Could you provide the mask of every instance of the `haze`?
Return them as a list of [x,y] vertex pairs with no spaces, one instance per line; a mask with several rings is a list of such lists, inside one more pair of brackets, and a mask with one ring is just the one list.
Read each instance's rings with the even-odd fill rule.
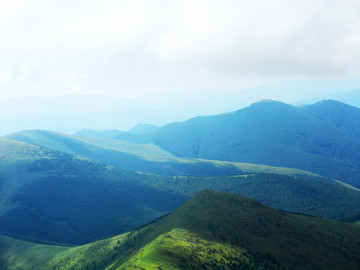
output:
[[[63,113],[97,111],[108,103],[81,110],[79,103],[62,107],[61,102],[55,101],[40,109],[40,105],[48,102],[33,102],[34,98],[14,102],[8,99],[29,96],[51,97],[72,94],[103,96],[115,97],[130,105],[134,112],[146,107],[147,111],[126,124],[93,125],[92,128],[129,128],[140,121],[148,121],[159,125],[172,121],[179,121],[198,114],[219,113],[242,108],[257,100],[271,98],[295,104],[357,89],[360,82],[360,5],[358,1],[262,1],[52,1],[2,1],[0,3],[0,100],[3,108],[0,117],[4,126],[15,123],[19,119],[3,120],[4,117],[16,117],[47,113],[60,113],[54,107],[63,109]],[[146,117],[150,111],[158,110],[157,115],[175,107],[189,113],[176,114],[170,111],[166,119]],[[5,132],[23,129],[24,125],[16,125]],[[24,119],[21,121],[34,124],[34,120]],[[49,125],[38,124],[39,128],[49,128]],[[117,105],[113,112],[124,108]],[[53,125],[56,130],[64,130]]]
[[239,90],[247,87],[281,80],[297,78],[320,79],[359,75],[360,45],[360,5],[358,1],[279,1],[49,1],[1,1],[0,22],[0,34],[1,38],[0,53],[1,60],[0,71],[1,98],[28,95],[59,95],[67,93],[93,94],[97,93],[121,97],[136,97],[145,93],[178,90],[224,89]]

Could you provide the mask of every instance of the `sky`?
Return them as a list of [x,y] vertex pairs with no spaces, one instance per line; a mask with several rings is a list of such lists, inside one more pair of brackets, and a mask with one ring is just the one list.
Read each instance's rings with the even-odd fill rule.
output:
[[[286,81],[290,82],[307,81],[316,82],[317,90],[323,92],[341,90],[341,83],[349,81],[349,88],[356,88],[360,82],[360,1],[342,0],[299,1],[295,0],[218,0],[173,0],[169,1],[159,0],[128,1],[114,0],[61,0],[0,0],[0,98],[5,98],[35,95],[52,96],[71,94],[87,95],[92,94],[130,98],[174,91],[204,91],[223,90],[242,91],[250,96],[252,87]],[[289,90],[284,90],[284,95],[298,95],[302,90],[289,85]],[[338,89],[327,89],[332,83],[340,85]]]

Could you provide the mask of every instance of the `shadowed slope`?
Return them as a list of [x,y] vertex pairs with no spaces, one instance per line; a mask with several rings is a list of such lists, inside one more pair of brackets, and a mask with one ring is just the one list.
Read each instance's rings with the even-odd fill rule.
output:
[[60,152],[22,142],[0,139],[0,230],[2,234],[14,235],[27,239],[35,239],[39,241],[48,241],[77,244],[87,242],[126,231],[150,221],[174,209],[187,200],[188,196],[181,195],[142,184],[136,181],[136,176],[141,177],[138,173],[124,171],[95,162],[79,158]]

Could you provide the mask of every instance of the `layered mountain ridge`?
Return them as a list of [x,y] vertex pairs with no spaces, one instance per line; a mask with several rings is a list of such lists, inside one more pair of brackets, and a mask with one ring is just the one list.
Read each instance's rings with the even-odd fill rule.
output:
[[[164,126],[148,134],[130,137],[132,141],[144,143],[153,143],[177,156],[239,162],[245,162],[275,166],[281,166],[301,169],[333,178],[343,181],[356,187],[360,187],[360,156],[359,121],[360,109],[336,101],[325,101],[301,108],[276,101],[261,101],[241,110],[220,115],[196,117],[183,122],[173,123]],[[119,136],[115,138],[128,140],[130,139]]]

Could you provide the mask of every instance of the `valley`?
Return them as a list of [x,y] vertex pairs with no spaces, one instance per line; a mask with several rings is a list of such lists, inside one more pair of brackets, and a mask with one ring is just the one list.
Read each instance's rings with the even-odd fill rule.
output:
[[0,270],[360,270],[360,2],[355,0],[292,1],[276,0],[236,1],[232,0],[130,1],[99,0],[81,1],[0,1]]
[[[359,108],[333,101],[326,101],[307,106],[297,107],[274,101],[263,101],[241,110],[220,115],[196,117],[181,123],[174,123],[160,127],[140,125],[131,132],[83,130],[74,135],[45,130],[25,130],[0,137],[0,233],[1,251],[0,269],[155,269],[159,267],[166,269],[218,268],[237,269],[316,269],[321,265],[329,269],[340,269],[341,262],[346,258],[350,269],[357,269],[359,246],[358,217],[360,213],[359,166]],[[337,258],[332,264],[322,259],[328,252]]]

